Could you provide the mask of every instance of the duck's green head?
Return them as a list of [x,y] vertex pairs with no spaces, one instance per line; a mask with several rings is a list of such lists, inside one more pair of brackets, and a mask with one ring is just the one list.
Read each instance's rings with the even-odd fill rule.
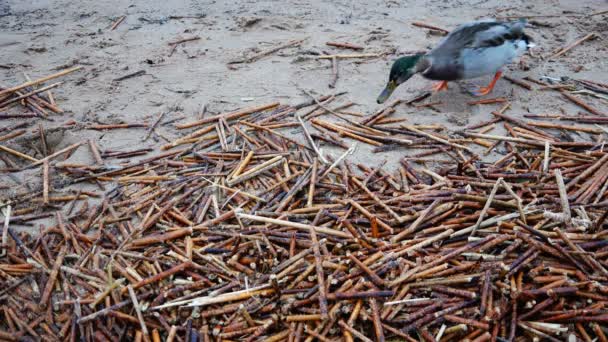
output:
[[399,85],[405,82],[415,74],[417,73],[417,65],[424,54],[416,54],[418,55],[407,56],[399,58],[393,63],[390,73],[388,82],[385,88],[376,100],[380,104],[385,102]]

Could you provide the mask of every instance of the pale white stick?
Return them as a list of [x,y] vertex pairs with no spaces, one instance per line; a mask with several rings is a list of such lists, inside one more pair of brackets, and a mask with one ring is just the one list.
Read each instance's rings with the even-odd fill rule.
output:
[[1,239],[2,245],[2,250],[0,254],[0,258],[6,255],[6,249],[8,241],[8,231],[10,219],[11,211],[11,205],[8,205],[4,213],[5,218],[4,223],[4,225],[2,235],[2,241]]
[[315,232],[322,234],[330,235],[343,238],[352,238],[351,235],[339,230],[317,226],[282,220],[266,217],[240,213],[236,215],[242,219],[248,219],[254,221],[262,222],[290,227],[306,231],[315,230]]
[[502,182],[503,178],[502,177],[497,180],[492,189],[490,194],[480,215],[473,229],[470,234],[471,238],[473,236],[481,224],[482,221],[490,207],[496,193],[501,182]]
[[571,223],[571,212],[565,185],[560,169],[555,169],[555,176],[559,192],[562,209],[564,215],[567,223]]
[[318,182],[331,172],[339,163],[349,155],[353,154],[356,148],[357,144],[355,142],[351,147],[338,158],[317,180],[317,182]]
[[549,161],[550,145],[549,141],[545,141],[544,150],[544,157],[543,168],[543,172],[547,173],[549,170]]
[[307,129],[304,122],[303,121],[299,115],[296,115],[296,117],[303,129],[305,136],[318,156],[319,156],[320,160],[323,164],[327,164],[328,162],[322,154],[320,150],[319,150]]
[[149,338],[148,330],[142,315],[138,300],[133,288],[131,285],[128,285],[128,291],[139,321],[141,326],[142,331],[145,340],[148,340]]

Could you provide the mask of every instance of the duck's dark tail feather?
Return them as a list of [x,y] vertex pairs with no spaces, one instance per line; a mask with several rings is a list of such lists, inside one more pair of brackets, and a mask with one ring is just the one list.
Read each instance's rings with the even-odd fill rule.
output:
[[523,32],[521,38],[526,44],[526,50],[527,50],[536,46],[533,41],[531,37],[524,33]]
[[524,18],[520,18],[518,21],[512,24],[512,32],[517,33],[518,37],[517,38],[524,41],[526,44],[526,50],[535,46],[537,45],[533,43],[533,42],[532,38],[525,33],[523,31],[528,21]]

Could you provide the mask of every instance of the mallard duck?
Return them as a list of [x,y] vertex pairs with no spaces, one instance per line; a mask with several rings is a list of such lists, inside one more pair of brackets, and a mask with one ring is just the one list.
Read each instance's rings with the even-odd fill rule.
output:
[[494,74],[494,78],[487,87],[480,87],[473,95],[481,96],[490,93],[502,73],[501,68],[523,53],[531,46],[530,39],[523,31],[526,22],[522,20],[515,22],[500,22],[493,20],[484,20],[464,24],[460,26],[446,36],[436,47],[427,53],[401,57],[394,62],[391,69],[388,84],[377,99],[377,103],[384,103],[399,85],[405,82],[415,74],[420,73],[427,79],[442,81],[433,87],[435,91],[447,90],[447,82],[451,81],[476,78],[485,75]]

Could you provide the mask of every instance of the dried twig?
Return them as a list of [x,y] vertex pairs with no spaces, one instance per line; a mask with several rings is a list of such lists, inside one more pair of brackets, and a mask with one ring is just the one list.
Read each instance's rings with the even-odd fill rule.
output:
[[255,54],[249,57],[242,59],[233,60],[227,63],[230,64],[251,63],[261,58],[276,52],[283,49],[294,46],[299,45],[308,38],[303,38],[305,39],[294,40],[281,44],[273,48],[265,50],[261,52]]

